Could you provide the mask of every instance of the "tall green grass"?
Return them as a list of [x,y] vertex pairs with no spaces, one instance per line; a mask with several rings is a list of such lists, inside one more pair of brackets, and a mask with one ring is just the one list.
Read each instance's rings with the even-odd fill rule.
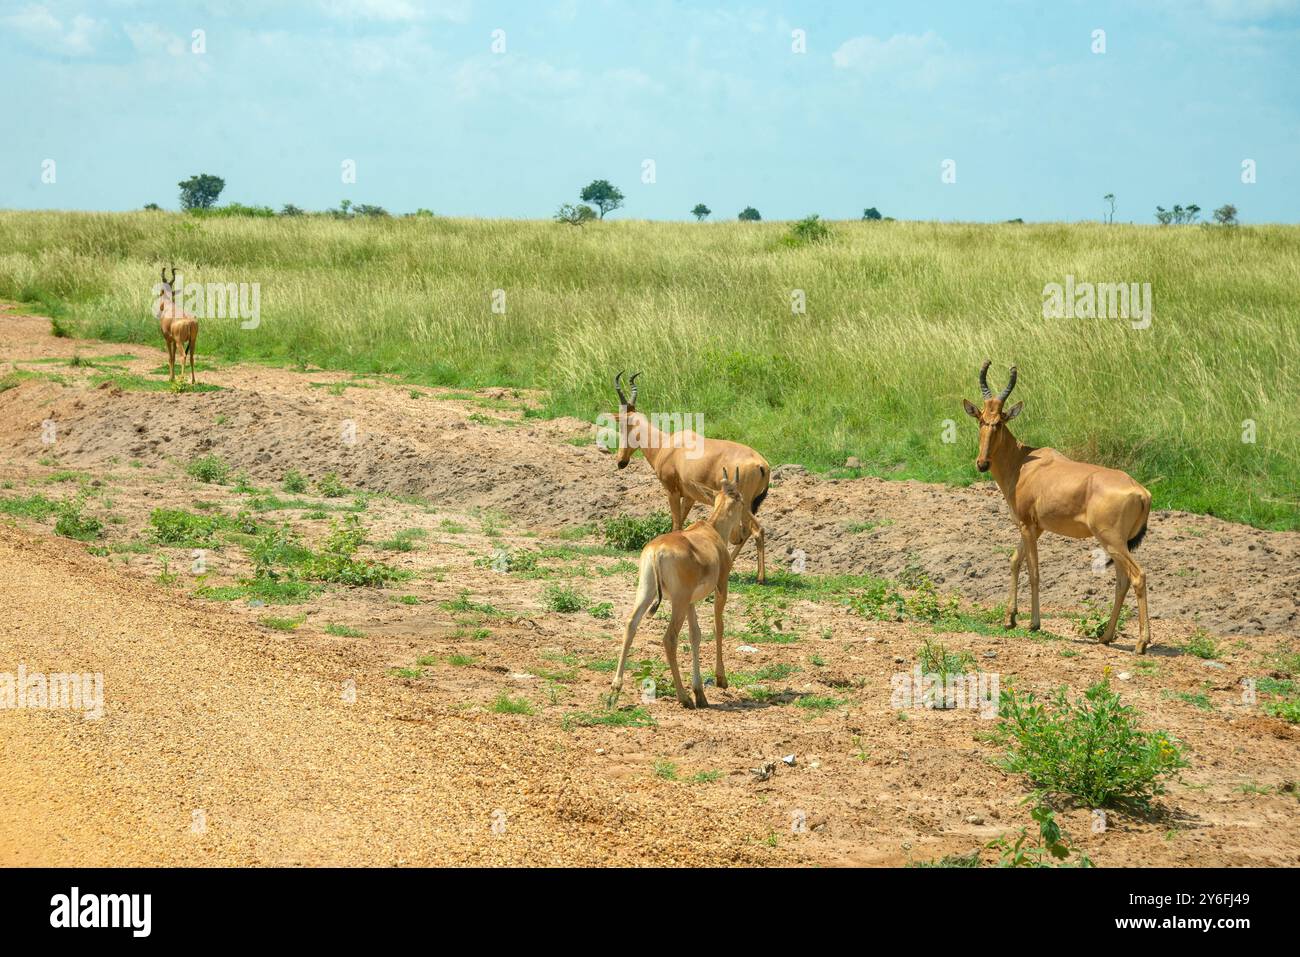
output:
[[[424,384],[528,386],[550,390],[546,412],[592,419],[615,402],[609,379],[619,369],[642,370],[641,406],[647,411],[703,412],[706,434],[743,440],[772,459],[829,469],[856,455],[865,473],[960,483],[974,482],[975,432],[959,401],[977,395],[976,370],[991,357],[996,385],[1016,362],[1026,411],[1015,429],[1021,440],[1127,470],[1153,490],[1157,505],[1206,512],[1267,527],[1300,528],[1300,226],[1234,228],[835,222],[831,242],[800,246],[783,242],[786,224],[605,222],[578,229],[547,222],[421,218],[377,220],[197,218],[165,213],[104,214],[0,212],[0,296],[40,304],[79,334],[126,342],[158,342],[150,291],[162,262],[179,265],[187,281],[260,282],[262,322],[252,331],[229,319],[202,322],[198,351],[234,359],[305,363],[363,372],[397,372]],[[1152,328],[1136,331],[1123,319],[1042,319],[1042,287],[1071,273],[1078,281],[1152,283],[1155,304]],[[807,313],[791,312],[795,289],[807,294]],[[505,290],[505,314],[492,312],[492,293]],[[1255,422],[1257,442],[1241,441],[1246,419]]]

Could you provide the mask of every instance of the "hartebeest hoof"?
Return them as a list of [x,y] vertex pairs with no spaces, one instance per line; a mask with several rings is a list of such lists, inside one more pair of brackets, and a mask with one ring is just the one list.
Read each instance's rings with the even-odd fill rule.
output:
[[715,678],[715,685],[718,689],[722,689],[724,690],[728,688],[728,682],[725,676]]
[[709,704],[703,692],[701,691],[695,691],[695,703],[698,707],[703,708],[709,707]]
[[1149,644],[1149,639],[1144,640],[1140,638],[1134,649],[1135,654],[1140,655],[1144,655]]
[[1004,618],[1003,625],[1004,629],[1014,629],[1017,622],[1016,615],[1013,613],[1008,615]]
[[688,696],[683,695],[678,697],[679,703],[684,707],[690,709],[695,709],[696,705],[695,701]]

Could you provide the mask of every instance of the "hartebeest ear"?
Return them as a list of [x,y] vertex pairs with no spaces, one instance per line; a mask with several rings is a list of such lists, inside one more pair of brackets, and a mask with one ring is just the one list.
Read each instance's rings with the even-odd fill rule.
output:
[[980,410],[972,403],[969,400],[963,399],[963,406],[968,415],[978,419],[980,416]]
[[1004,413],[1004,421],[1009,421],[1015,418],[1019,415],[1023,408],[1024,403],[1021,401]]

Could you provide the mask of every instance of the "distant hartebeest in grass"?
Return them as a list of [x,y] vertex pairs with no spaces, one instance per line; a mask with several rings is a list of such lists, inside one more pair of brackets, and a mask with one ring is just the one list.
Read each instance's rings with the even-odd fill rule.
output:
[[1011,366],[1007,387],[995,396],[987,385],[988,360],[978,373],[983,399],[982,409],[963,399],[966,412],[980,423],[980,442],[976,466],[980,472],[991,471],[1019,526],[1022,541],[1011,557],[1011,588],[1004,626],[1016,626],[1018,577],[1021,561],[1027,558],[1032,604],[1031,631],[1040,628],[1038,538],[1045,530],[1073,538],[1096,538],[1116,566],[1116,594],[1111,616],[1100,643],[1112,643],[1130,582],[1138,599],[1140,626],[1135,652],[1142,655],[1151,641],[1147,602],[1146,574],[1131,555],[1146,535],[1152,495],[1123,471],[1073,461],[1052,448],[1032,448],[1019,442],[1005,425],[1023,409],[1023,401],[1006,411],[1002,407],[1017,382],[1017,367]]
[[754,535],[758,551],[758,582],[765,582],[765,542],[763,530],[755,515],[768,493],[771,471],[766,459],[750,447],[731,441],[706,438],[688,429],[669,433],[657,429],[651,419],[637,410],[637,372],[630,377],[631,397],[624,395],[621,371],[613,381],[620,404],[616,417],[619,443],[616,467],[624,469],[635,452],[640,450],[667,493],[674,532],[682,529],[691,510],[697,504],[709,505],[719,488],[719,477],[725,469],[734,476],[744,472],[740,487],[747,513],[727,541],[735,547],[730,556],[733,564],[749,537]]
[[[610,707],[616,702],[622,686],[625,665],[636,631],[645,614],[654,615],[666,593],[671,603],[671,619],[662,641],[679,702],[686,708],[707,707],[700,668],[701,631],[694,604],[714,595],[714,625],[716,650],[715,683],[722,690],[728,686],[723,658],[723,618],[732,559],[727,547],[733,533],[750,513],[743,494],[744,482],[742,474],[723,471],[709,516],[683,530],[669,532],[652,539],[641,551],[636,605],[626,624],[623,646],[612,684]],[[682,684],[676,653],[678,637],[683,621],[688,621],[692,656],[693,701]],[[697,486],[689,491],[695,499],[708,497],[707,490]]]
[[194,356],[198,330],[198,321],[193,315],[183,310],[177,302],[174,289],[176,270],[172,266],[172,277],[168,279],[165,265],[162,269],[162,280],[160,298],[157,307],[161,330],[167,345],[169,357],[170,381],[175,381],[175,364],[177,349],[181,350],[182,380],[187,356],[189,360],[192,385],[195,381]]

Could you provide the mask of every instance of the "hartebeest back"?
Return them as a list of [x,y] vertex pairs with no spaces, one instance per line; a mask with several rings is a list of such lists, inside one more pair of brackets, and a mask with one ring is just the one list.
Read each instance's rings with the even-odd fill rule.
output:
[[165,265],[162,269],[162,280],[160,298],[157,306],[161,330],[168,348],[170,375],[170,381],[175,381],[175,361],[178,349],[182,350],[181,357],[182,379],[187,356],[190,364],[191,384],[195,382],[194,358],[198,329],[197,319],[191,314],[183,310],[177,302],[174,288],[177,270],[172,266],[172,277],[168,279]]
[[636,409],[638,372],[630,377],[631,396],[624,395],[621,371],[613,381],[620,404],[617,415],[618,439],[617,468],[624,469],[636,451],[640,450],[666,491],[674,531],[682,529],[691,510],[697,504],[709,505],[720,487],[719,478],[725,469],[734,476],[743,472],[740,488],[747,512],[728,540],[735,547],[730,556],[733,563],[749,537],[754,535],[758,551],[758,582],[765,582],[765,541],[762,527],[754,516],[767,495],[771,474],[767,460],[750,447],[726,440],[705,438],[688,429],[669,433],[656,428],[649,418]]
[[[749,513],[743,494],[744,478],[739,471],[730,475],[723,469],[709,516],[685,529],[666,533],[651,540],[641,552],[636,605],[626,624],[624,642],[612,684],[610,707],[617,700],[622,684],[626,660],[640,622],[647,613],[653,615],[666,594],[671,604],[671,618],[663,640],[678,700],[686,708],[707,707],[698,657],[701,633],[694,605],[713,594],[716,655],[715,686],[724,689],[728,686],[723,658],[723,618],[732,560],[726,545]],[[689,622],[692,656],[693,701],[682,684],[676,653],[678,635],[684,620]],[[695,498],[707,497],[707,490],[697,487],[690,490]]]
[[1077,539],[1095,537],[1116,565],[1116,600],[1101,642],[1108,645],[1113,638],[1130,582],[1138,599],[1140,626],[1135,652],[1142,655],[1151,641],[1147,604],[1146,575],[1131,555],[1145,536],[1151,504],[1150,492],[1122,471],[1074,461],[1054,449],[1026,447],[1012,435],[1006,424],[1022,412],[1023,401],[1006,411],[1003,406],[1016,383],[1017,369],[1011,366],[1007,387],[995,396],[987,385],[988,360],[978,373],[983,400],[982,409],[963,399],[964,408],[980,425],[980,443],[976,466],[980,472],[991,471],[1019,526],[1022,541],[1011,557],[1011,590],[1004,625],[1016,626],[1018,577],[1021,561],[1027,559],[1032,604],[1031,631],[1040,628],[1038,538],[1045,530]]

